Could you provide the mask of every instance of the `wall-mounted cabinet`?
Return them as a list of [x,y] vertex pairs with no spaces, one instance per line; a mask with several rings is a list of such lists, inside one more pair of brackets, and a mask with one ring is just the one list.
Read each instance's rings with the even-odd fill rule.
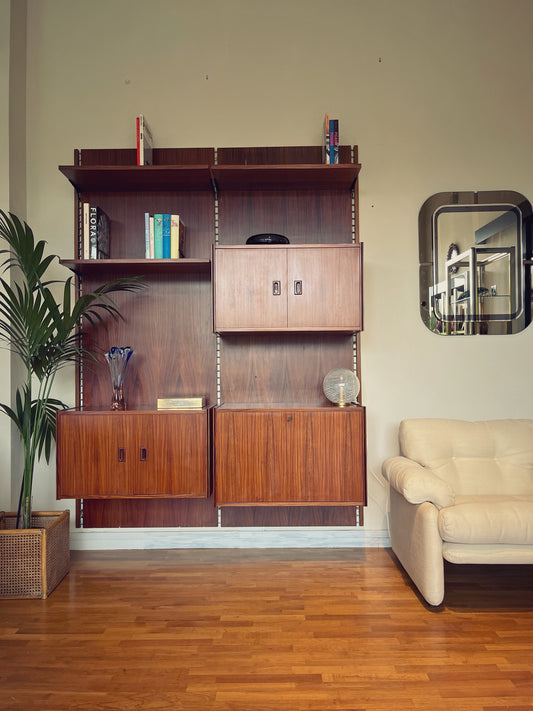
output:
[[365,501],[365,409],[358,407],[339,408],[230,406],[215,408],[215,453],[216,477],[215,500],[219,506],[238,505],[363,505]]
[[57,459],[60,476],[58,482],[58,494],[60,498],[159,497],[207,497],[210,493],[208,458],[208,410],[201,411],[165,412],[130,411],[126,412],[64,412],[58,419],[58,440]]
[[[356,406],[341,413],[328,404],[322,392],[322,379],[334,367],[360,368],[359,332],[362,327],[362,252],[358,237],[357,150],[342,145],[340,165],[321,165],[321,147],[190,149],[157,149],[152,166],[135,166],[135,150],[75,150],[74,164],[59,167],[75,188],[75,256],[62,262],[76,273],[79,290],[93,290],[104,280],[131,274],[143,276],[148,288],[136,294],[118,294],[116,301],[125,319],[94,328],[85,323],[85,343],[105,351],[115,344],[134,348],[125,380],[126,413],[109,413],[110,379],[106,361],[79,370],[76,411],[61,413],[58,421],[57,496],[83,502],[83,526],[159,526],[314,525],[352,525],[366,500],[364,409]],[[178,213],[187,229],[185,258],[145,260],[144,214]],[[110,259],[82,260],[82,208],[84,201],[100,206],[110,217]],[[265,448],[261,473],[253,470],[246,443],[251,421],[260,422],[277,437],[274,450],[280,458],[299,453],[287,469],[274,467]],[[208,409],[192,413],[157,411],[157,398],[204,396]],[[248,236],[262,232],[286,234],[291,244],[284,249],[244,246]],[[240,485],[233,469],[231,447],[240,450]],[[263,295],[258,286],[265,281],[270,291],[279,288],[279,294]],[[229,435],[238,420],[242,441]],[[289,416],[293,427],[282,427],[280,419]],[[255,407],[262,413],[259,421],[250,416]],[[316,475],[308,473],[311,459],[316,463]],[[334,460],[336,475],[325,474]],[[211,478],[218,496],[211,494]]]
[[361,244],[305,246],[219,246],[214,249],[214,306],[215,328],[216,332],[261,331],[360,331],[362,327],[362,313]]

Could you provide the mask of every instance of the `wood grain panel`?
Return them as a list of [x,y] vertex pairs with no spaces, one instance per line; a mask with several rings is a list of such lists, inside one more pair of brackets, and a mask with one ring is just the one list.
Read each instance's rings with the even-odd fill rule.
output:
[[362,327],[361,245],[291,246],[272,245],[267,247],[219,246],[213,250],[215,302],[215,330],[219,332],[259,330],[268,331],[302,330],[355,332]]
[[[128,409],[156,408],[157,398],[168,397],[205,396],[208,404],[216,403],[216,373],[215,368],[216,338],[212,331],[212,300],[209,274],[188,274],[177,277],[167,273],[151,277],[146,289],[136,294],[117,294],[115,301],[125,319],[116,321],[108,319],[95,330],[87,326],[85,344],[89,347],[96,345],[104,354],[112,345],[130,346],[135,350],[127,366],[125,381],[125,398]],[[106,409],[110,406],[111,384],[108,364],[102,356],[97,363],[86,363],[84,370],[83,404],[85,408]],[[101,281],[88,277],[84,283],[87,290],[96,287]]]
[[300,190],[276,191],[238,191],[222,191],[219,196],[219,243],[243,245],[249,236],[259,233],[277,233],[286,236],[292,244],[336,243],[351,242],[352,236],[352,218],[350,192],[344,190],[304,191]]
[[216,527],[218,518],[217,510],[214,505],[212,498],[204,499],[185,499],[137,498],[135,499],[84,499],[83,504],[83,525],[87,528],[130,527]]
[[[287,271],[288,327],[293,328],[320,328],[334,330],[357,331],[362,328],[362,272],[361,245],[332,246],[330,245],[287,250]],[[296,286],[298,282],[301,287],[301,294]]]
[[[261,147],[223,147],[218,149],[217,153],[218,165],[263,165],[302,164],[321,164],[323,160],[323,150],[321,146],[265,146]],[[351,147],[343,144],[339,149],[339,159],[341,163],[351,163]]]
[[208,411],[191,412],[160,412],[149,415],[141,414],[137,426],[136,440],[146,453],[146,460],[139,459],[138,466],[134,469],[133,494],[141,496],[170,496],[205,497],[209,495],[208,428]]
[[57,498],[96,498],[142,496],[188,496],[205,497],[209,495],[208,438],[208,412],[163,412],[149,413],[137,412],[63,412],[58,415]]
[[366,504],[365,477],[365,441],[364,408],[285,409],[281,408],[265,410],[228,408],[215,408],[214,417],[215,472],[215,500],[217,505],[320,504]]
[[352,336],[347,334],[321,333],[287,333],[283,334],[225,334],[221,339],[221,394],[223,403],[295,403],[315,405],[328,404],[322,389],[323,379],[329,370],[339,367],[353,369]]
[[[80,164],[84,166],[111,166],[115,165],[136,166],[137,157],[135,148],[129,149],[83,149],[74,151],[74,165]],[[153,148],[153,159],[154,165],[189,165],[210,164],[214,163],[214,148]]]
[[357,526],[357,515],[355,507],[345,506],[302,506],[288,507],[264,506],[255,507],[251,506],[239,507],[224,506],[221,510],[221,527],[250,526],[260,527],[293,526]]
[[287,252],[285,248],[267,247],[255,247],[247,249],[214,249],[214,285],[215,331],[236,330],[264,328],[278,330],[287,328]]
[[132,431],[124,417],[116,418],[114,414],[65,412],[58,414],[57,423],[57,498],[80,498],[87,495],[98,496],[125,496],[132,493],[131,467],[135,463],[131,461],[133,448]]

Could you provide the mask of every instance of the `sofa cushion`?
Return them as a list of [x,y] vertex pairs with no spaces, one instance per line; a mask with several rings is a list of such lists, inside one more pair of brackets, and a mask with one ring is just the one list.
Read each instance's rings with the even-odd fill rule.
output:
[[439,534],[443,540],[450,543],[475,544],[533,544],[533,495],[501,496],[486,496],[488,495],[456,497],[456,504],[439,510],[438,519]]
[[479,495],[487,493],[493,495],[519,495],[533,493],[533,420],[510,419],[475,422],[441,419],[412,419],[403,421],[400,425],[400,446],[402,455],[428,468],[449,484],[456,495]]

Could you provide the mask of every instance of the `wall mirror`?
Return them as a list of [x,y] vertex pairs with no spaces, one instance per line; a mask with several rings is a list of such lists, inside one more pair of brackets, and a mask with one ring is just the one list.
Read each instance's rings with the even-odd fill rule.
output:
[[512,334],[524,329],[531,321],[531,292],[529,256],[531,248],[530,234],[532,209],[525,197],[513,191],[465,192],[436,193],[425,201],[419,213],[420,310],[423,321],[432,332],[442,335]]

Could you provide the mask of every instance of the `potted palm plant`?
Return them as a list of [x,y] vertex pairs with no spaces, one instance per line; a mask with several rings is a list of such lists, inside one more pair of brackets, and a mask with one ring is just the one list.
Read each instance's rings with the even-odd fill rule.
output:
[[[106,282],[90,293],[85,293],[76,299],[72,298],[72,275],[63,282],[46,278],[48,269],[57,256],[45,254],[45,241],[36,241],[30,227],[14,215],[0,210],[0,238],[4,243],[0,248],[0,265],[5,272],[13,269],[14,283],[0,276],[0,342],[20,359],[24,372],[17,389],[13,405],[0,403],[0,409],[12,420],[20,435],[24,458],[19,502],[15,526],[5,526],[0,518],[0,534],[14,533],[11,528],[29,530],[37,518],[36,527],[42,527],[42,516],[32,517],[32,486],[36,462],[42,457],[49,463],[55,437],[56,413],[68,406],[51,395],[56,375],[65,366],[86,357],[96,358],[96,353],[87,351],[83,346],[79,328],[82,317],[94,324],[108,318],[121,318],[120,313],[111,296],[114,292],[138,290],[144,283],[137,278],[124,278]],[[13,561],[13,540],[8,536],[6,552],[0,549],[4,559],[0,568],[5,572],[10,567],[4,564],[11,561],[17,570],[22,563]],[[62,300],[57,301],[52,290],[59,289],[62,283]]]

